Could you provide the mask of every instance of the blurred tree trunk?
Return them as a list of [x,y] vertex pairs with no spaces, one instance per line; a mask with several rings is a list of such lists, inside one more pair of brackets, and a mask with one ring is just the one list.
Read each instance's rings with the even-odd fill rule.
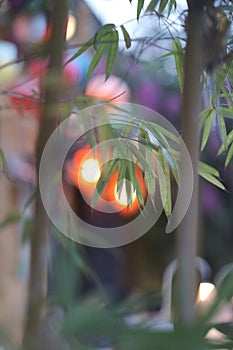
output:
[[[34,350],[43,348],[43,344],[39,345],[36,340],[38,329],[41,319],[41,313],[46,301],[47,289],[47,275],[48,253],[48,226],[49,222],[39,194],[38,194],[35,211],[34,229],[32,233],[31,244],[30,279],[29,281],[28,306],[23,345],[26,350]],[[48,139],[56,126],[56,119],[62,84],[62,62],[64,46],[66,20],[67,16],[67,0],[54,0],[52,12],[52,23],[53,23],[50,43],[49,44],[49,63],[44,90],[41,94],[45,104],[41,118],[40,128],[37,145],[37,175],[39,169],[40,161],[44,147]]]
[[[194,183],[193,194],[189,209],[178,229],[177,240],[178,270],[178,298],[177,319],[184,325],[191,325],[195,319],[195,302],[197,286],[196,270],[194,261],[197,254],[198,226],[198,195],[199,189],[197,169],[198,169],[199,150],[198,129],[198,120],[201,108],[201,95],[202,91],[201,84],[201,77],[203,66],[203,60],[202,56],[203,48],[203,0],[188,0],[188,11],[187,28],[188,32],[184,70],[184,84],[181,115],[181,125],[182,137],[185,142],[191,157],[194,173]],[[186,165],[182,160],[181,154],[181,186],[190,186],[190,179],[187,178]]]

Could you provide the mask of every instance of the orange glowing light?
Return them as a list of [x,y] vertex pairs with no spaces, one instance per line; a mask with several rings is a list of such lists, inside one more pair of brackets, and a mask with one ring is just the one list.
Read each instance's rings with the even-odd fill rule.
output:
[[[89,146],[77,151],[73,157],[67,168],[68,174],[72,182],[91,202],[96,188],[96,185],[101,175],[101,157],[98,151],[93,152]],[[124,181],[121,192],[117,191],[118,175],[117,169],[112,175],[100,197],[112,207],[115,211],[124,216],[131,216],[137,213],[142,204],[136,195],[136,191],[131,183],[131,192],[132,198],[127,198],[126,184],[126,180],[122,180]],[[142,171],[137,165],[135,168],[135,172],[143,196],[146,200],[147,190]],[[96,209],[99,209],[97,200]]]
[[122,102],[126,102],[130,100],[130,90],[127,84],[117,76],[111,75],[106,81],[106,76],[103,74],[99,74],[94,76],[89,81],[86,86],[85,95],[107,102],[112,103]]

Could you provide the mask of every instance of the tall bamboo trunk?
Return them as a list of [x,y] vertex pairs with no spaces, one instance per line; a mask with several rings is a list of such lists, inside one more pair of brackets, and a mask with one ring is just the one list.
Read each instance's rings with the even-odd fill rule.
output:
[[[42,310],[46,302],[47,290],[48,244],[48,219],[39,194],[38,195],[35,208],[35,220],[34,229],[32,233],[31,242],[30,277],[29,283],[28,300],[28,307],[23,346],[27,350],[34,350],[43,348],[43,345],[37,343],[37,333],[41,318]],[[62,61],[64,46],[65,30],[67,14],[67,0],[53,0],[52,19],[53,24],[49,49],[49,64],[43,97],[45,103],[41,119],[40,129],[38,138],[36,160],[37,158],[37,174],[44,147],[49,137],[55,128],[56,124],[56,118],[62,83]]]
[[[188,15],[187,26],[188,34],[185,58],[184,75],[184,84],[182,100],[181,119],[181,125],[182,137],[185,142],[191,157],[194,173],[194,185],[191,203],[186,215],[178,229],[177,238],[178,274],[178,320],[184,325],[189,325],[193,323],[195,319],[195,303],[197,284],[196,278],[195,259],[197,252],[198,228],[198,195],[199,189],[197,169],[198,169],[199,150],[198,133],[198,120],[201,108],[201,92],[202,54],[203,46],[202,42],[203,38],[203,0],[188,0]],[[190,185],[190,179],[187,178],[186,165],[182,160],[182,153],[181,155],[181,186]]]

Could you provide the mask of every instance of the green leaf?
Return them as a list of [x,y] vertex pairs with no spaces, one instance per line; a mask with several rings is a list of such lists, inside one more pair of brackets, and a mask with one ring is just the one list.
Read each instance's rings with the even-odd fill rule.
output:
[[212,104],[211,106],[209,106],[201,112],[201,116],[199,122],[199,128],[198,126],[199,131],[199,133],[202,129],[207,119],[212,112],[213,110]]
[[139,18],[144,5],[144,0],[138,0],[137,9],[137,21]]
[[133,187],[136,191],[136,196],[138,200],[139,205],[144,205],[145,201],[138,179],[135,172],[136,165],[132,162],[129,162],[128,167],[129,176],[130,182],[131,182]]
[[107,42],[111,37],[109,34],[105,36],[105,40],[107,41],[101,42],[98,46],[97,49],[92,59],[87,72],[87,78],[88,80],[90,76],[93,72],[103,55],[106,49],[108,44]]
[[21,220],[22,216],[20,213],[8,213],[2,221],[1,223],[0,221],[0,230],[1,230],[12,224],[13,224]]
[[183,49],[179,40],[178,39],[174,39],[172,44],[174,56],[176,68],[177,76],[178,81],[181,92],[183,91],[184,73],[184,56]]
[[199,162],[198,173],[200,176],[217,187],[223,190],[226,190],[225,186],[219,181],[219,174],[217,170],[210,166],[202,162]]
[[30,205],[36,198],[38,194],[38,188],[34,189],[34,190],[28,198],[25,203],[22,211],[22,214],[24,214],[26,210]]
[[168,10],[168,18],[170,14],[173,7],[176,9],[177,5],[176,1],[174,0],[170,0]]
[[218,170],[211,166],[201,161],[199,161],[198,168],[199,166],[199,170],[203,172],[203,173],[210,174],[214,176],[219,178],[220,175]]
[[[150,172],[145,169],[144,172],[144,178],[148,192],[151,196],[152,195],[154,194],[156,189],[156,185],[155,178],[151,176]],[[153,151],[149,149],[147,149],[146,152],[146,159],[149,164],[151,164],[155,165],[155,156]]]
[[221,142],[222,140],[224,147],[225,145],[225,151],[226,149],[226,145],[227,133],[226,126],[224,118],[220,115],[218,115],[218,119],[219,125],[221,136]]
[[71,62],[77,58],[95,43],[95,37],[93,37],[87,41],[78,51],[74,54],[65,62],[64,67]]
[[0,149],[0,172],[1,172],[6,175],[9,180],[12,181],[12,179],[9,172],[7,161],[6,159],[3,151],[1,147]]
[[114,159],[104,164],[101,170],[101,175],[97,183],[95,192],[94,193],[92,200],[92,206],[96,206],[95,205],[103,192],[109,181],[114,171],[118,168],[120,160],[118,159]]
[[132,153],[135,157],[137,162],[141,164],[142,169],[145,170],[145,169],[150,172],[151,176],[153,176],[155,178],[157,176],[153,167],[153,164],[149,164],[145,158],[141,153],[137,147],[131,142],[128,145],[129,148]]
[[166,7],[168,3],[168,0],[161,0],[159,6],[159,12],[162,13]]
[[111,41],[108,53],[106,67],[106,78],[108,78],[110,76],[114,62],[115,61],[118,49],[119,39],[119,35],[117,30],[115,30],[111,32]]
[[231,130],[231,131],[227,136],[225,143],[222,144],[218,151],[217,155],[221,155],[225,150],[226,152],[226,148],[230,146],[229,145],[233,142],[233,130]]
[[215,117],[215,110],[212,110],[207,119],[206,120],[203,132],[202,139],[201,147],[201,151],[203,151],[207,143],[210,133],[213,121]]
[[232,143],[228,151],[227,156],[225,162],[225,166],[226,168],[229,164],[232,158],[233,154],[233,143]]
[[159,1],[160,0],[151,0],[148,6],[147,7],[146,11],[149,12],[153,12]]
[[85,43],[76,53],[69,58],[64,65],[64,67],[69,63],[80,56],[83,53],[89,48],[92,46],[96,46],[95,45],[100,43],[97,42],[101,39],[102,39],[115,28],[115,25],[113,24],[105,24],[100,30],[96,32],[96,34]]
[[131,39],[129,34],[125,27],[122,25],[120,26],[122,31],[125,43],[127,49],[131,47]]
[[172,208],[171,193],[170,175],[168,162],[162,150],[159,150],[158,153],[157,157],[158,161],[158,176],[161,198],[164,210],[167,217],[170,217]]
[[222,117],[233,119],[233,110],[231,108],[227,108],[217,107],[216,110],[218,114],[224,116]]

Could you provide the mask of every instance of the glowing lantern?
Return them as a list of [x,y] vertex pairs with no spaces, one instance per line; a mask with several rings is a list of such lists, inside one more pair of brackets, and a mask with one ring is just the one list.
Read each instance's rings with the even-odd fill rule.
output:
[[[67,167],[68,175],[75,186],[80,189],[81,193],[90,201],[92,200],[96,187],[96,185],[101,175],[101,159],[100,155],[97,151],[93,152],[89,146],[76,152],[73,158]],[[100,197],[105,201],[114,209],[113,212],[115,211],[124,216],[130,216],[137,213],[141,204],[137,199],[135,190],[131,183],[131,191],[132,197],[130,200],[127,196],[126,185],[126,180],[122,180],[124,181],[120,194],[117,190],[118,171],[115,171],[112,175],[108,183]],[[142,170],[137,166],[135,169],[135,173],[137,178],[144,198],[147,196],[147,191],[145,182],[143,176]],[[97,200],[97,209],[100,209],[100,205]]]
[[0,41],[0,66],[2,66],[6,65],[6,66],[0,69],[0,86],[6,86],[11,84],[19,75],[23,67],[23,63],[11,63],[14,62],[18,57],[18,51],[16,46],[14,43],[6,41]]
[[127,84],[122,80],[118,77],[112,75],[106,80],[105,74],[99,74],[101,75],[96,75],[91,78],[87,84],[85,91],[85,95],[98,99],[102,101],[113,103],[120,102],[125,102],[129,101],[130,97],[130,90]]

